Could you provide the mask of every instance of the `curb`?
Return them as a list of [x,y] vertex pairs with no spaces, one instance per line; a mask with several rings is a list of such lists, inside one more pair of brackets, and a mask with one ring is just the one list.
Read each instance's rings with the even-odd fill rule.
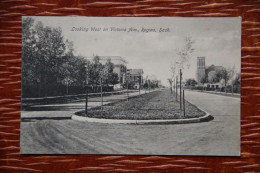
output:
[[73,114],[71,118],[73,120],[85,122],[103,123],[112,124],[112,123],[117,124],[181,124],[194,123],[205,122],[210,121],[214,119],[214,117],[210,115],[210,114],[206,112],[206,115],[202,116],[203,117],[184,119],[175,119],[155,120],[132,120],[114,119],[110,119],[92,118],[80,116]]
[[198,92],[204,93],[213,94],[221,96],[226,96],[236,98],[241,98],[241,94],[239,93],[233,93],[233,96],[232,93],[219,92],[215,91],[206,91],[198,90],[186,89],[186,90]]

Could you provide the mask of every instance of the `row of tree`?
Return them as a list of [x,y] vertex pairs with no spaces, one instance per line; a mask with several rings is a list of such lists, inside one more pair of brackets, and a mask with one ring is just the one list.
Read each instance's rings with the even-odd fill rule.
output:
[[[173,62],[170,67],[171,76],[172,77],[168,79],[168,81],[170,85],[171,93],[173,93],[176,97],[176,101],[177,99],[177,89],[178,83],[179,83],[180,95],[180,102],[181,102],[182,93],[181,95],[182,86],[182,74],[184,69],[187,68],[187,70],[190,66],[190,62],[191,56],[194,51],[193,44],[195,43],[193,39],[190,37],[186,37],[184,40],[184,44],[182,48],[180,49],[176,49],[175,52],[177,56]],[[179,82],[177,81],[179,80]]]
[[22,75],[23,97],[38,97],[54,95],[61,95],[68,94],[68,90],[69,86],[74,86],[76,93],[84,93],[84,86],[86,83],[86,79],[88,79],[88,84],[95,85],[99,85],[101,81],[103,84],[112,85],[116,84],[118,81],[118,77],[116,73],[113,73],[113,68],[114,64],[109,60],[104,64],[100,63],[100,59],[97,55],[93,60],[88,60],[83,57],[74,55],[74,50],[72,42],[64,38],[61,28],[55,28],[43,25],[42,22],[35,22],[33,18],[27,17],[23,18],[22,27],[22,46],[23,44],[22,53],[23,60],[22,65]]
[[[210,84],[221,83],[222,87],[226,93],[229,87],[232,93],[235,87],[238,93],[240,91],[241,81],[241,75],[235,71],[236,69],[234,65],[232,68],[218,67],[212,65],[206,69],[205,70],[205,75],[199,80],[201,81],[195,81],[194,79],[190,79],[186,81],[186,85],[190,86],[194,86],[200,83],[201,84],[209,83]],[[171,78],[168,79],[171,88],[171,92],[174,88],[176,90],[178,84],[177,84],[179,79],[180,81],[179,87],[181,88],[182,73],[185,68],[189,69],[190,63],[190,59],[192,54],[194,50],[193,46],[194,42],[191,37],[186,37],[184,41],[184,44],[182,49],[176,49],[175,51],[177,56],[171,65],[170,70],[171,74]]]
[[227,89],[230,88],[229,90],[231,90],[228,92],[233,92],[234,89],[234,87],[236,91],[234,92],[238,92],[240,91],[241,83],[241,74],[237,72],[235,66],[227,68],[223,67],[217,68],[216,69],[214,65],[211,65],[210,67],[205,70],[205,74],[201,79],[200,81],[197,81],[193,79],[189,79],[187,80],[185,85],[188,86],[194,87],[200,83],[204,85],[205,84],[220,84],[223,89],[224,87],[224,91],[227,92]]
[[205,70],[205,74],[203,78],[201,78],[201,81],[198,81],[203,84],[206,83],[212,83],[210,84],[219,83],[223,83],[226,88],[227,85],[231,85],[235,83],[238,83],[240,78],[240,74],[236,72],[235,64],[232,68],[228,67],[228,68],[223,67],[217,68],[213,65],[212,65]]

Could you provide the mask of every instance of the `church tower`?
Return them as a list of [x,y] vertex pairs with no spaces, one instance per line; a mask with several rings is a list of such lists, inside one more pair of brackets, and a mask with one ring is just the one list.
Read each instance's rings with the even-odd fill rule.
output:
[[205,57],[197,57],[197,66],[196,79],[198,83],[201,83],[201,79],[205,76]]

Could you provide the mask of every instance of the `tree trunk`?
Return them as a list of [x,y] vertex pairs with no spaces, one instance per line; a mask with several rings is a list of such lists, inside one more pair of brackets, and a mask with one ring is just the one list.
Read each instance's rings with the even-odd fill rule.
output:
[[176,92],[175,97],[176,97],[176,101],[178,101],[177,96],[178,95],[178,91],[177,88],[178,90],[177,84],[178,86],[178,80],[176,78],[176,83],[175,88]]
[[185,113],[185,94],[183,89],[183,112],[184,118],[186,116]]
[[88,85],[86,83],[86,96],[85,100],[86,98],[85,109],[85,113],[87,116],[88,108]]
[[101,110],[103,110],[103,92],[102,79],[100,80],[101,88]]
[[225,81],[225,93],[227,93],[227,91],[226,80]]
[[141,84],[141,77],[140,75],[139,82],[139,95],[140,97]]
[[129,99],[128,86],[128,79],[127,82],[127,102]]
[[182,110],[182,90],[181,92],[182,88],[182,83],[181,85],[182,77],[182,73],[180,68],[180,110]]
[[66,91],[67,96],[69,93],[69,84],[67,82]]

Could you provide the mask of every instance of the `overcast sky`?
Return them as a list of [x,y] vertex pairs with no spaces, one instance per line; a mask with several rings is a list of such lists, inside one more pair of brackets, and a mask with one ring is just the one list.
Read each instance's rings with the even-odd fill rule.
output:
[[[190,60],[191,67],[183,70],[184,79],[191,78],[195,78],[196,70],[196,60],[198,56],[205,56],[207,66],[212,64],[217,65],[221,65],[226,67],[235,65],[237,70],[240,71],[241,65],[241,18],[184,18],[178,17],[143,18],[103,17],[34,17],[36,21],[42,21],[45,26],[61,27],[65,38],[73,42],[77,54],[84,56],[92,56],[93,54],[103,56],[120,56],[128,61],[128,68],[143,68],[145,75],[154,75],[161,80],[163,84],[167,85],[167,80],[171,75],[170,70],[170,65],[177,58],[176,49],[183,49],[185,37],[190,36],[194,42],[193,48],[195,49]],[[78,28],[88,28],[92,27],[101,28],[108,28],[109,31],[92,32],[90,31],[72,31],[73,27]],[[124,28],[128,29],[132,27],[138,29],[140,32],[112,32],[110,27]],[[141,32],[142,28],[154,28],[157,32],[153,32],[147,33]],[[159,28],[169,28],[170,32],[158,32]]]

